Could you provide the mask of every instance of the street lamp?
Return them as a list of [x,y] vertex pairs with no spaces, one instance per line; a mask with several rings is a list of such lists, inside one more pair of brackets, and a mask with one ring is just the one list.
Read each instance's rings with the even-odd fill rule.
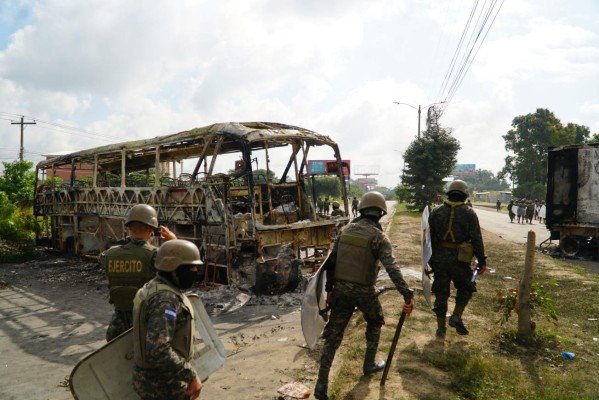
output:
[[405,105],[415,109],[418,111],[418,140],[420,137],[420,133],[421,127],[420,129],[421,123],[421,110],[425,108],[425,110],[434,105],[446,103],[446,101],[443,101],[439,102],[435,102],[428,105],[424,107],[421,107],[421,105],[418,105],[418,107],[405,103],[399,102],[394,102],[394,104],[403,105]]

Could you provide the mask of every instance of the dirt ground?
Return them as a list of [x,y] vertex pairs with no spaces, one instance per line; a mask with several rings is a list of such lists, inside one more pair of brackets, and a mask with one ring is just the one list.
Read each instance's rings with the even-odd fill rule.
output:
[[[39,250],[34,261],[18,264],[0,264],[0,368],[0,399],[6,400],[30,398],[52,400],[71,399],[67,378],[76,363],[87,354],[103,345],[106,329],[112,310],[108,302],[107,282],[102,270],[95,262],[63,257]],[[298,381],[313,389],[318,366],[319,351],[306,348],[300,326],[300,309],[302,296],[301,292],[276,296],[250,296],[242,291],[226,289],[201,294],[205,305],[228,352],[228,358],[224,367],[209,378],[202,393],[202,399],[274,399],[278,397],[277,390],[287,382]]]
[[[19,264],[0,264],[0,382],[0,399],[12,400],[28,398],[55,400],[72,398],[66,380],[75,364],[85,355],[103,345],[106,328],[112,312],[107,300],[107,283],[102,270],[95,262],[65,258],[40,251],[35,261]],[[318,371],[319,347],[313,352],[306,348],[300,325],[301,292],[271,297],[254,297],[236,290],[226,289],[202,294],[203,301],[228,352],[226,365],[209,378],[202,393],[201,399],[278,399],[277,389],[289,382],[298,381],[313,389]],[[443,351],[443,347],[457,349],[468,344],[462,337],[450,334],[440,350],[434,342],[434,317],[424,302],[421,293],[416,291],[416,310],[405,326],[385,388],[381,390],[379,384],[380,375],[367,379],[361,379],[342,391],[337,399],[395,399],[448,398],[452,395],[448,377],[409,354]],[[400,220],[389,232],[395,248],[395,254],[410,285],[419,289],[418,274],[420,237],[416,220]],[[381,296],[386,317],[379,357],[385,357],[398,318],[400,298],[396,292],[391,291]],[[493,234],[484,233],[488,246],[502,239]],[[332,378],[337,373],[341,359],[335,360]],[[477,340],[476,330],[468,338],[468,343]],[[348,351],[345,341],[339,352]],[[361,365],[360,359],[350,361]],[[364,332],[354,332],[362,337]]]

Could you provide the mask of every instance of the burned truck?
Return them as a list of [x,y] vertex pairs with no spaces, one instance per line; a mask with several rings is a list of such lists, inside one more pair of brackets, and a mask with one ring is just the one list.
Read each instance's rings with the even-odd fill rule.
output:
[[599,143],[592,144],[570,145],[550,148],[548,154],[548,178],[546,202],[546,225],[551,233],[550,240],[559,240],[560,251],[567,256],[586,255],[597,256],[599,235]]
[[[58,251],[83,255],[97,255],[126,236],[124,222],[128,212],[134,204],[149,204],[157,210],[159,223],[173,230],[178,238],[193,241],[198,247],[205,263],[203,286],[235,285],[261,293],[276,293],[295,289],[300,281],[302,267],[316,267],[324,258],[339,229],[349,221],[346,181],[348,166],[343,163],[337,144],[328,137],[303,128],[276,123],[253,122],[247,123],[217,123],[217,124],[150,139],[124,142],[48,158],[37,165],[34,213],[44,223],[37,240]],[[308,156],[324,153],[331,160],[328,171],[336,171],[345,215],[334,218],[318,213],[315,206],[314,177],[307,172]],[[159,245],[158,238],[153,238],[154,244]]]

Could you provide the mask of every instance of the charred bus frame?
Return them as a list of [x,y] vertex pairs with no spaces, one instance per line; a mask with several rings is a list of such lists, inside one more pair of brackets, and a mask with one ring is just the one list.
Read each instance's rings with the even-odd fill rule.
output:
[[[35,215],[42,218],[45,226],[38,238],[56,250],[78,254],[97,254],[125,237],[124,219],[134,204],[149,204],[157,210],[159,223],[172,229],[179,238],[191,240],[199,247],[206,266],[204,273],[204,285],[234,284],[261,292],[273,293],[296,288],[301,275],[301,265],[321,263],[340,226],[348,222],[348,202],[343,167],[336,169],[346,216],[334,218],[317,213],[314,204],[307,191],[308,180],[307,162],[310,149],[328,145],[339,167],[343,165],[338,145],[328,137],[303,128],[275,123],[252,122],[248,123],[221,123],[156,138],[118,143],[55,157],[39,163],[36,168]],[[282,164],[284,168],[278,181],[273,180],[271,154],[276,148],[285,148],[290,153]],[[224,173],[216,173],[217,158],[238,153],[234,168]],[[258,175],[253,166],[258,161],[257,153],[263,155],[266,174]],[[194,163],[193,171],[183,173],[183,160]],[[69,177],[61,182],[52,178],[66,169]],[[78,179],[86,169],[90,177]],[[173,165],[173,174],[166,166]],[[174,170],[179,164],[179,174]]]

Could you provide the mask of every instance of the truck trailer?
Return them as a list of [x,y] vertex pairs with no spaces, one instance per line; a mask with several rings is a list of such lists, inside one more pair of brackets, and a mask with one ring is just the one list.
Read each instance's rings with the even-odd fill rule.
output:
[[597,242],[599,235],[599,142],[590,144],[568,145],[550,148],[548,152],[548,174],[546,204],[546,225],[551,233],[550,240],[559,240],[559,245],[562,253],[568,256],[574,256],[591,253],[598,253]]

